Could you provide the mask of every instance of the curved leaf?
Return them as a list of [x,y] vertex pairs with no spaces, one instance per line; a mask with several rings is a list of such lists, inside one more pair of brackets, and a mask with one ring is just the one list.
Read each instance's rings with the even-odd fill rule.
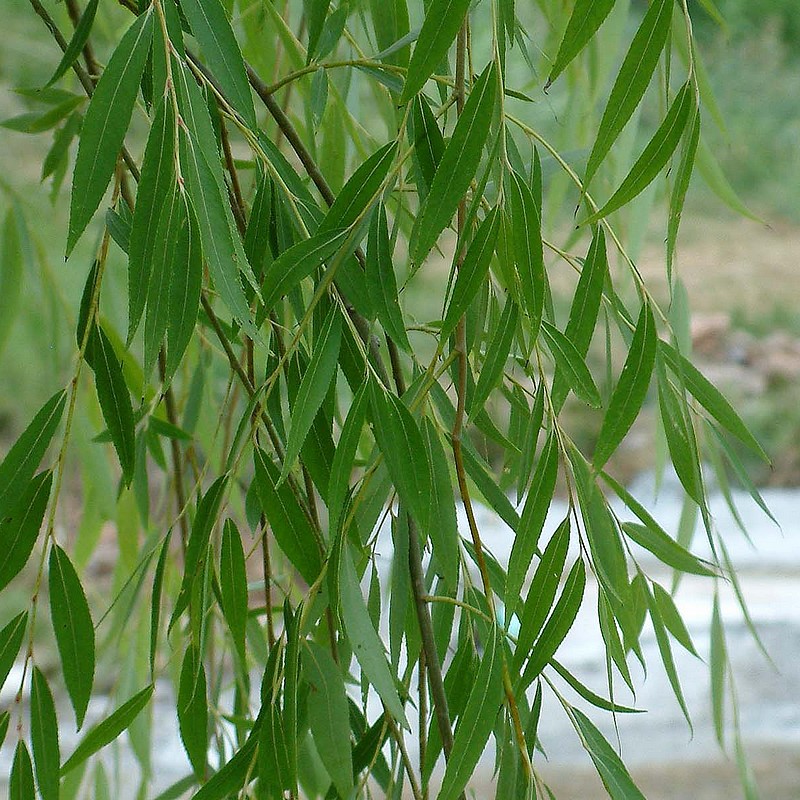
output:
[[89,37],[98,6],[100,0],[89,0],[74,31],[73,35],[65,51],[59,64],[53,74],[43,88],[47,88],[51,86],[62,77],[80,55]]
[[9,800],[35,800],[35,792],[31,759],[25,741],[20,739],[17,743],[9,780]]
[[31,738],[37,783],[42,800],[57,800],[59,796],[59,779],[60,753],[58,737],[58,725],[53,697],[44,674],[34,665],[32,677],[31,702],[30,714],[31,718]]
[[656,528],[632,522],[622,523],[622,530],[636,543],[650,552],[665,564],[685,573],[707,576],[719,575],[712,565],[704,562],[696,557],[670,537],[660,527]]
[[542,324],[542,331],[557,367],[577,396],[593,407],[599,407],[601,403],[600,395],[592,376],[582,357],[571,341],[554,326],[543,319]]
[[26,631],[28,616],[27,612],[21,612],[8,623],[0,632],[0,690],[3,687],[16,658]]

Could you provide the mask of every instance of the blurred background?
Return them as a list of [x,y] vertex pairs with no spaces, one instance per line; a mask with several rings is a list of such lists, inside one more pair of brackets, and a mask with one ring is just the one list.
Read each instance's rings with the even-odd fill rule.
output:
[[[718,525],[731,527],[731,547],[756,625],[775,665],[765,659],[734,602],[723,604],[733,664],[739,671],[742,733],[763,798],[800,798],[800,681],[796,665],[800,650],[800,514],[800,203],[800,17],[795,0],[692,0],[694,26],[708,91],[703,122],[705,155],[690,189],[680,237],[675,313],[684,321],[697,364],[729,397],[772,458],[772,468],[744,459],[750,478],[759,486],[781,530],[730,480],[756,554],[724,502],[717,503]],[[45,96],[26,91],[44,84],[58,62],[58,50],[25,0],[0,0],[4,32],[0,58],[0,456],[4,453],[45,398],[68,381],[73,366],[75,310],[97,240],[86,235],[67,263],[63,257],[68,215],[68,177],[82,106],[56,90]],[[649,676],[640,703],[653,710],[648,723],[619,721],[624,753],[648,798],[728,798],[742,794],[735,760],[718,754],[710,721],[707,666],[683,655],[679,661],[689,702],[696,714],[693,740],[661,674]],[[106,524],[118,514],[106,450],[90,441],[103,428],[98,410],[88,402],[79,416],[72,449],[76,471],[67,500],[65,524],[84,548],[83,567],[102,569],[94,554]],[[655,514],[672,532],[685,523],[679,490],[659,468],[664,452],[652,414],[644,414],[628,438],[613,467],[646,503],[661,486]],[[655,189],[647,192],[619,224],[643,273],[665,304],[669,297],[664,265],[664,197]],[[589,120],[573,120],[554,88],[546,98],[540,93],[541,78],[518,74],[511,83],[536,98],[518,113],[583,159]],[[561,799],[601,797],[573,734],[553,723],[547,733],[554,744],[543,769]],[[605,679],[589,618],[569,639],[563,661],[598,689]],[[701,656],[708,651],[709,594],[690,582],[677,595]],[[126,271],[121,251],[112,246],[103,311],[111,319],[124,320]],[[591,449],[598,419],[576,405],[565,409],[578,442]],[[553,175],[545,200],[568,229],[574,199]],[[657,106],[651,102],[628,134],[630,153],[638,152],[658,119]],[[97,22],[100,43],[124,25],[128,13],[104,1]],[[15,581],[0,600],[0,622],[25,601],[25,588]],[[425,293],[417,286],[406,305],[425,318]],[[621,24],[633,25],[642,0],[633,0]],[[43,164],[56,141],[67,158],[50,158],[43,173]],[[63,23],[63,7],[47,2],[48,9]],[[143,142],[135,139],[139,117],[130,148],[139,155]],[[0,766],[11,756],[6,743]],[[713,18],[717,8],[725,22]]]

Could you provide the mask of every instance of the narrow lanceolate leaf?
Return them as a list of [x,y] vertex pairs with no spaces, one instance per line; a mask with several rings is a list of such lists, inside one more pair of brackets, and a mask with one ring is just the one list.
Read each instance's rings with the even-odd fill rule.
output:
[[240,791],[247,777],[251,776],[256,756],[260,724],[258,720],[246,742],[201,788],[192,795],[191,800],[226,800]]
[[31,740],[37,783],[42,800],[57,800],[59,796],[59,783],[60,755],[58,736],[58,724],[53,697],[44,675],[37,666],[33,668],[30,714],[31,718]]
[[[518,671],[523,662],[529,657],[531,649],[553,607],[557,590],[565,564],[570,538],[570,525],[568,517],[559,526],[549,541],[534,575],[520,618],[520,626],[514,658],[515,667]],[[512,615],[508,615],[509,622]]]
[[710,653],[709,657],[711,678],[711,701],[714,726],[716,737],[721,747],[724,747],[725,717],[725,695],[726,677],[728,662],[725,634],[721,619],[718,595],[715,591],[711,622]]
[[182,0],[181,7],[202,50],[211,71],[221,88],[227,100],[253,130],[256,130],[256,117],[248,80],[241,52],[224,9],[219,0]]
[[678,146],[687,124],[695,110],[695,89],[689,81],[679,90],[662,123],[622,183],[605,205],[598,211],[590,216],[583,224],[591,223],[610,214],[628,203],[648,186],[665,166]]
[[10,721],[10,711],[5,711],[0,714],[0,747],[2,747],[6,737]]
[[341,671],[328,652],[310,640],[302,652],[303,674],[309,686],[307,711],[310,728],[319,755],[340,797],[348,797],[353,789],[353,769],[350,740],[348,734],[350,728],[348,701]]
[[769,464],[769,457],[741,419],[730,403],[714,385],[686,358],[667,342],[659,341],[659,352],[673,371],[678,375],[688,391],[705,410],[712,417],[726,430],[746,445]]
[[476,386],[471,399],[468,411],[470,418],[478,414],[482,409],[486,401],[492,392],[499,384],[510,352],[517,326],[518,315],[518,306],[510,296],[506,300],[504,308],[487,348]]
[[[608,268],[604,229],[599,225],[595,230],[573,298],[565,334],[582,358],[586,356],[594,332],[602,298],[603,288]],[[553,382],[552,401],[555,411],[560,410],[567,395],[568,385],[566,378],[559,370],[558,364]]]
[[34,472],[43,458],[62,416],[66,395],[65,391],[60,391],[51,397],[44,405],[8,452],[0,467],[0,519],[7,517],[10,511],[19,501],[27,489]]
[[1,690],[16,658],[24,636],[27,624],[28,612],[21,612],[8,623],[0,632],[0,688]]
[[64,679],[75,713],[78,729],[82,726],[92,689],[95,667],[95,645],[94,628],[85,594],[77,574],[66,553],[57,544],[53,544],[49,560],[49,590],[51,617],[61,662]]
[[61,768],[61,776],[66,775],[104,747],[114,741],[128,728],[149,702],[155,687],[151,684],[116,709],[107,717],[87,731],[73,752]]
[[374,382],[371,385],[371,402],[373,414],[373,425],[375,438],[383,456],[393,483],[401,500],[410,510],[421,527],[427,530],[432,493],[430,468],[423,438],[416,421],[402,401],[387,393]]
[[156,655],[158,647],[159,626],[161,613],[161,597],[167,558],[169,554],[169,545],[172,529],[170,529],[164,538],[154,575],[151,596],[150,627],[150,651],[149,656],[151,676],[154,675]]
[[477,764],[491,733],[503,698],[502,677],[502,665],[503,653],[502,634],[492,625],[489,641],[485,643],[485,649],[466,704],[456,727],[452,752],[447,764],[440,791],[436,800],[456,800],[462,793]]
[[12,207],[6,212],[0,231],[0,354],[3,352],[16,317],[21,307],[20,299],[25,268],[25,258],[22,227],[25,221],[19,209]]
[[478,228],[457,271],[457,275],[453,290],[442,325],[441,337],[444,341],[451,335],[478,292],[486,277],[494,250],[501,221],[501,212],[499,207],[495,207],[489,213]]
[[555,433],[551,433],[540,456],[528,493],[522,515],[509,558],[505,597],[506,612],[509,619],[516,610],[519,594],[535,552],[554,493],[558,469],[558,445]]
[[347,237],[347,231],[339,230],[332,230],[314,236],[300,242],[284,251],[266,270],[262,290],[265,310],[270,311],[281,297],[287,294],[305,278],[309,276],[341,248]]
[[541,229],[541,210],[528,184],[516,172],[511,171],[509,179],[509,195],[511,214],[511,227],[513,251],[519,280],[522,310],[530,320],[530,340],[535,340],[538,335],[544,306],[545,286],[545,278]]
[[670,29],[674,0],[656,0],[650,6],[633,40],[614,83],[587,166],[584,181],[587,186],[641,100],[648,86],[665,44]]
[[90,0],[87,4],[70,41],[55,71],[43,88],[47,88],[51,86],[62,77],[80,55],[89,36],[95,18],[99,0]]
[[151,8],[134,21],[115,50],[94,91],[83,122],[73,179],[67,253],[71,252],[100,203],[114,169],[129,123],[152,38],[153,14]]
[[200,778],[204,776],[206,769],[208,741],[208,709],[206,693],[206,680],[204,667],[195,647],[191,647],[185,654],[180,675],[177,704],[177,712],[180,735],[185,749],[196,775]]
[[673,599],[672,595],[657,583],[653,581],[653,596],[665,626],[672,636],[689,652],[699,658],[686,625]]
[[318,576],[321,568],[320,554],[311,525],[297,501],[289,486],[285,483],[278,488],[279,472],[277,467],[264,452],[256,448],[254,455],[256,488],[260,503],[278,544],[293,566],[297,570],[307,583],[312,584]]
[[434,245],[441,233],[451,220],[477,170],[493,116],[497,81],[495,65],[493,61],[474,84],[469,97],[439,164],[429,192],[417,218],[412,233],[410,247],[412,262],[420,264]]
[[414,142],[414,160],[418,172],[417,179],[417,190],[421,200],[426,196],[431,185],[445,148],[444,140],[433,113],[428,103],[423,96],[419,95],[414,98],[412,108],[412,122]]
[[593,407],[599,407],[601,403],[600,395],[589,370],[582,356],[568,338],[552,325],[546,321],[542,321],[542,330],[549,349],[560,372],[577,396]]
[[386,333],[396,344],[409,353],[411,349],[406,332],[399,301],[397,285],[392,256],[392,251],[384,205],[380,202],[372,216],[369,232],[366,265],[366,274],[367,286],[371,302],[375,308],[378,318]]
[[706,576],[713,576],[719,573],[711,565],[696,557],[670,537],[659,527],[654,528],[634,522],[627,522],[622,524],[622,528],[629,538],[650,552],[665,564],[681,572]]
[[649,386],[654,364],[658,339],[653,313],[646,301],[642,307],[628,354],[618,382],[612,394],[602,425],[593,459],[593,465],[597,468],[602,467],[617,448],[636,418],[643,403]]
[[645,800],[644,796],[636,786],[627,769],[612,747],[590,720],[580,711],[576,708],[571,708],[570,715],[574,721],[575,726],[580,735],[582,743],[592,759],[599,775],[612,800]]
[[169,382],[177,369],[194,332],[197,319],[203,277],[202,266],[202,249],[200,231],[196,215],[188,197],[183,196],[187,217],[186,240],[180,244],[169,284],[168,304],[167,341],[167,352],[165,374],[165,383]]
[[672,283],[672,270],[679,229],[687,193],[694,169],[695,159],[700,138],[700,129],[701,119],[699,109],[695,107],[694,114],[690,119],[688,131],[685,137],[680,160],[675,175],[673,187],[670,197],[666,244],[667,256],[667,273],[670,283]]
[[0,592],[22,570],[29,558],[39,534],[50,494],[52,482],[52,472],[48,471],[37,476],[32,480],[11,514],[0,521],[0,545],[3,549],[0,553]]
[[102,412],[122,469],[124,484],[129,485],[133,477],[135,461],[135,423],[130,396],[121,365],[112,345],[102,327],[97,326],[92,331],[90,345],[92,351],[91,360],[95,375],[95,385]]
[[305,0],[304,5],[307,20],[308,32],[308,42],[306,63],[310,64],[314,57],[328,12],[330,4],[330,0]]
[[380,190],[395,156],[397,146],[397,142],[390,142],[377,151],[358,167],[338,194],[319,227],[318,234],[327,233],[349,227],[362,217],[373,199]]
[[392,674],[386,656],[384,646],[373,625],[363,597],[349,550],[345,546],[342,551],[340,577],[341,609],[345,630],[353,652],[370,684],[374,687],[389,712],[403,727],[410,729],[397,691],[395,679]]
[[16,747],[9,780],[9,800],[35,800],[35,792],[31,759],[26,745],[23,740],[19,740]]
[[229,518],[224,524],[220,558],[220,585],[223,613],[230,629],[239,655],[243,663],[245,654],[245,636],[248,606],[247,579],[245,557],[240,534],[234,522]]
[[317,414],[329,390],[337,368],[339,350],[341,339],[342,318],[337,305],[333,303],[315,344],[311,359],[304,374],[292,408],[291,423],[279,484],[285,480],[296,461]]
[[401,105],[407,103],[423,86],[432,73],[443,61],[461,26],[469,8],[469,0],[433,0],[427,7],[425,18],[409,63],[406,81],[400,100]]
[[546,83],[544,89],[547,90],[568,65],[581,51],[591,39],[605,20],[615,4],[615,0],[577,0]]

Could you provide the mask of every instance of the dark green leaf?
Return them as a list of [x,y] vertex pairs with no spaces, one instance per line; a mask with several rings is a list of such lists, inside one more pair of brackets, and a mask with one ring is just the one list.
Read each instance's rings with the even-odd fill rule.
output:
[[27,625],[28,612],[21,612],[6,625],[0,632],[0,690],[3,687],[16,658],[24,636]]
[[487,275],[500,225],[501,215],[499,207],[495,207],[489,213],[478,228],[457,271],[457,275],[448,307],[441,328],[441,337],[444,341],[450,336],[476,296]]
[[32,676],[31,703],[30,713],[31,719],[31,740],[37,783],[42,800],[59,800],[59,781],[60,753],[58,737],[58,725],[53,697],[44,674],[34,665]]
[[87,41],[95,18],[99,0],[89,0],[77,25],[70,41],[57,68],[46,84],[44,88],[50,87],[65,74],[79,56]]
[[208,713],[205,670],[196,648],[192,646],[185,652],[180,677],[177,702],[177,712],[181,739],[192,766],[199,779],[206,773],[208,741]]
[[17,743],[9,780],[9,800],[35,800],[35,792],[31,759],[25,742],[20,739]]
[[221,4],[216,0],[182,0],[181,7],[203,51],[210,70],[219,84],[227,100],[240,115],[250,128],[255,130],[257,126],[255,112],[245,67],[239,47],[229,21]]
[[88,730],[61,769],[61,775],[64,776],[84,762],[91,756],[116,739],[127,729],[149,702],[155,687],[151,684],[113,711],[110,715]]
[[653,582],[653,592],[655,602],[665,626],[675,639],[689,652],[700,658],[692,642],[691,637],[684,621],[679,612],[671,595],[657,583]]
[[303,674],[310,687],[307,710],[311,733],[323,764],[340,796],[348,797],[353,789],[353,768],[349,735],[349,714],[347,697],[341,672],[329,653],[314,642],[307,642],[302,654]]
[[465,707],[456,726],[452,753],[447,763],[438,800],[456,800],[462,793],[476,766],[491,733],[503,697],[502,674],[503,647],[501,633],[493,625]]
[[56,544],[52,545],[49,562],[49,592],[51,616],[62,667],[64,679],[75,713],[78,729],[82,726],[92,689],[95,667],[95,645],[94,628],[85,594],[77,574],[66,553]]
[[[383,55],[377,55],[372,58],[376,60],[380,59],[392,64],[405,67],[409,61],[409,49],[405,40],[413,41],[409,36],[409,15],[406,0],[390,0],[386,3],[382,0],[370,0],[371,20],[374,28],[377,45]],[[412,38],[417,38],[415,33]]]
[[618,382],[611,397],[601,429],[593,458],[593,465],[597,468],[602,467],[617,448],[638,415],[648,389],[655,360],[656,348],[658,339],[653,314],[649,304],[645,302],[642,306],[628,354]]
[[123,37],[110,59],[94,91],[83,123],[73,179],[67,253],[71,252],[100,203],[112,174],[127,130],[152,39],[153,13],[151,8],[135,20]]
[[308,42],[306,63],[309,65],[314,58],[330,5],[330,0],[305,0],[304,4],[306,15],[308,30]]
[[591,39],[605,20],[615,4],[615,0],[576,0],[575,4],[544,89],[546,91],[568,65],[581,51]]
[[426,9],[425,18],[409,63],[406,81],[399,103],[404,104],[420,91],[432,73],[443,61],[461,26],[469,8],[469,0],[431,0]]
[[706,576],[713,576],[718,574],[711,564],[704,562],[693,555],[674,540],[659,527],[653,527],[632,522],[627,522],[622,525],[623,530],[631,539],[654,555],[662,562],[682,572]]
[[121,465],[124,483],[129,486],[133,476],[135,461],[135,423],[130,396],[123,372],[122,366],[103,328],[99,326],[94,326],[90,339],[91,355],[91,364],[95,373],[95,385],[102,412]]
[[643,713],[643,710],[619,705],[612,702],[596,694],[589,689],[559,663],[555,659],[551,659],[550,663],[554,670],[582,697],[597,708],[615,713]]
[[478,167],[493,116],[497,84],[496,65],[492,61],[475,83],[439,164],[428,194],[416,219],[411,237],[410,250],[412,261],[416,264],[422,263],[444,229],[450,222]]
[[587,186],[641,100],[649,84],[670,30],[674,0],[655,0],[650,6],[632,41],[616,79],[599,127],[598,133],[589,158],[583,184]]
[[278,488],[279,472],[272,460],[257,447],[254,454],[256,488],[262,508],[271,526],[277,542],[292,564],[309,584],[313,584],[319,574],[321,566],[319,551],[316,544],[314,534],[310,524],[288,484],[285,483]]
[[5,740],[7,733],[10,721],[10,711],[5,711],[0,714],[0,748]]
[[414,147],[414,158],[418,173],[417,184],[417,190],[421,200],[426,196],[434,178],[436,170],[445,149],[444,140],[433,113],[427,101],[422,95],[417,95],[412,102],[412,120]]
[[645,800],[644,795],[640,792],[623,763],[608,742],[586,716],[576,708],[571,708],[570,715],[574,721],[576,729],[579,733],[583,744],[593,761],[598,773],[612,800]]
[[675,176],[673,187],[669,202],[669,212],[667,232],[667,272],[668,278],[672,283],[672,269],[679,227],[684,207],[685,200],[695,163],[695,159],[700,138],[700,111],[695,107],[693,115],[689,123],[688,133],[685,138],[680,160]]
[[545,320],[542,324],[542,330],[548,346],[558,369],[577,396],[593,407],[598,407],[601,403],[600,395],[590,372],[581,355],[569,339],[556,328]]
[[224,524],[220,560],[220,585],[223,613],[230,629],[240,658],[244,665],[245,651],[245,640],[248,606],[247,578],[245,557],[240,534],[234,522],[229,518]]
[[48,471],[40,474],[33,479],[9,516],[0,521],[0,541],[4,550],[0,555],[0,592],[22,570],[29,558],[39,534],[49,498],[52,482],[52,472]]
[[253,729],[245,744],[192,796],[192,800],[225,800],[240,791],[247,777],[251,774],[256,754],[260,724],[259,722]]
[[59,391],[47,401],[8,452],[0,467],[0,519],[6,518],[11,510],[19,501],[28,488],[35,470],[43,458],[62,416],[66,395],[65,391]]
[[296,461],[317,414],[329,391],[336,372],[341,339],[342,317],[337,304],[332,304],[314,347],[311,359],[304,372],[300,386],[292,405],[291,426],[289,430],[286,450],[280,475],[279,484],[285,480]]

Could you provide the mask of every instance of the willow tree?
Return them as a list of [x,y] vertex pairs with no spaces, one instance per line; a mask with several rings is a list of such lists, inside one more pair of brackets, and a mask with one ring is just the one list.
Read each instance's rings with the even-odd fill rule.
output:
[[[17,700],[0,721],[18,736],[9,787],[13,798],[90,796],[106,784],[101,751],[129,742],[142,779],[138,797],[151,798],[155,693],[173,704],[186,757],[185,776],[160,798],[415,796],[462,797],[486,748],[494,747],[498,798],[550,796],[537,769],[542,696],[555,695],[612,798],[642,797],[622,761],[589,716],[633,712],[613,699],[643,656],[641,633],[650,625],[677,701],[687,713],[671,648],[694,648],[670,594],[685,572],[716,582],[736,579],[708,509],[704,470],[740,470],[737,447],[763,453],[732,407],[687,359],[676,260],[678,228],[695,162],[721,180],[701,133],[701,105],[707,100],[686,0],[657,0],[630,9],[628,2],[469,0],[274,3],[265,0],[122,0],[116,9],[69,0],[57,11],[29,0],[55,44],[49,81],[26,97],[35,109],[10,127],[56,131],[43,165],[60,209],[64,175],[71,174],[65,270],[87,275],[69,334],[73,349],[60,389],[40,408],[0,466],[1,589],[12,584],[30,599],[0,633],[0,678],[16,659],[23,667]],[[693,555],[690,530],[667,532],[607,467],[644,407],[654,407],[687,502],[712,544],[713,561]],[[84,569],[98,537],[77,541],[59,522],[69,476],[89,452],[94,458],[82,471],[84,496],[111,506],[116,548],[112,581],[94,585]],[[587,582],[597,586],[597,623],[605,645],[608,686],[587,688],[556,657],[583,604]],[[651,205],[665,229],[666,296],[660,305],[633,258]],[[714,717],[723,740],[727,661],[719,615],[714,611],[711,662]],[[488,552],[475,509],[487,504],[514,541],[506,564]],[[590,418],[598,434],[590,452],[576,445],[567,408]],[[645,550],[675,574],[664,588],[638,563]],[[391,571],[377,569],[377,534],[391,530]],[[84,724],[100,672],[110,706]],[[62,754],[58,732],[86,728],[72,753]],[[547,517],[558,489],[569,511],[555,527]],[[41,668],[56,647],[64,680]],[[34,637],[35,624],[49,619],[51,635]],[[72,713],[53,703],[63,685]],[[13,210],[6,235],[27,223]],[[91,423],[97,439],[80,441]],[[114,795],[132,788],[123,776]]]

